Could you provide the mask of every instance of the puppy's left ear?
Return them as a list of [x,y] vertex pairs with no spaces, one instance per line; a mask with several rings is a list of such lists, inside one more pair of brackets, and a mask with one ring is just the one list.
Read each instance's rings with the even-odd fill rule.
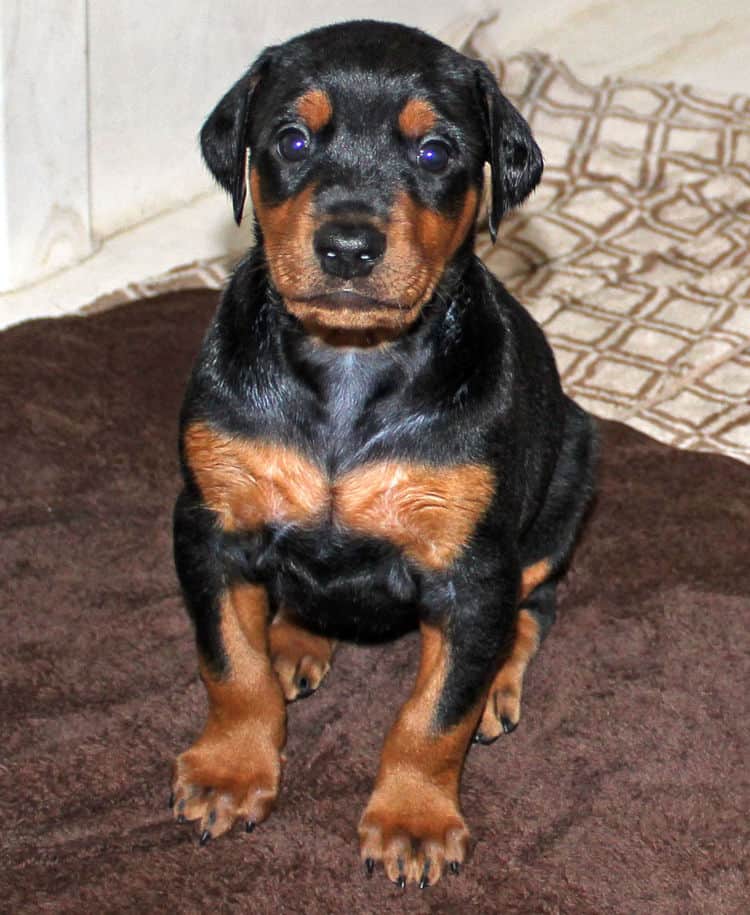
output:
[[487,145],[486,160],[490,163],[492,187],[489,226],[491,237],[495,240],[499,223],[505,213],[525,200],[539,182],[543,171],[543,161],[541,152],[525,119],[500,91],[497,82],[489,69],[482,62],[476,62],[476,79],[479,92]]
[[235,221],[240,224],[246,196],[246,176],[253,103],[254,96],[272,60],[276,49],[272,47],[265,50],[234,86],[225,94],[204,123],[200,135],[201,150],[205,162],[220,185],[231,195]]

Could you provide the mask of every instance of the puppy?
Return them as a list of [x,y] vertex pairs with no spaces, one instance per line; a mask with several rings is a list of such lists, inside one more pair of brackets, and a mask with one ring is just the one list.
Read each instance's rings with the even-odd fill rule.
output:
[[184,484],[174,514],[174,560],[196,635],[201,675],[209,696],[208,720],[200,737],[175,762],[172,804],[177,820],[198,820],[201,845],[242,821],[249,832],[268,816],[278,796],[286,703],[315,691],[330,667],[335,639],[386,639],[418,626],[422,655],[413,688],[385,741],[374,789],[359,823],[360,856],[369,875],[380,861],[390,881],[428,886],[466,860],[468,833],[458,802],[463,760],[472,740],[487,743],[518,725],[524,672],[554,618],[556,589],[593,490],[594,436],[591,419],[563,394],[551,351],[536,323],[472,253],[486,161],[491,169],[489,228],[494,239],[502,215],[523,201],[541,179],[543,159],[525,121],[499,90],[490,70],[419,31],[393,24],[360,21],[323,28],[266,50],[220,101],[201,130],[202,152],[210,170],[231,196],[238,223],[250,185],[257,238],[224,293],[192,373],[182,411],[180,441]]

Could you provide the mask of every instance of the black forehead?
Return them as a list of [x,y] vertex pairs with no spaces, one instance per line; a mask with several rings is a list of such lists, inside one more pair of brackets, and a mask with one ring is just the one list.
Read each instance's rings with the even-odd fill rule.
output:
[[442,115],[452,120],[470,116],[476,98],[475,77],[471,61],[448,46],[419,30],[396,24],[371,21],[357,21],[314,30],[274,49],[263,85],[262,102],[272,107],[282,107],[313,88],[325,89],[335,109],[346,109],[383,117],[388,113],[396,115],[405,102],[412,97],[428,99]]

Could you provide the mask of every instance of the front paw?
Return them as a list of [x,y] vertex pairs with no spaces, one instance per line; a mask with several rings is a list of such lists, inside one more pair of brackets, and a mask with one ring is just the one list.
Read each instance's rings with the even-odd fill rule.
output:
[[281,769],[281,756],[273,741],[259,734],[255,722],[250,721],[227,732],[209,728],[192,747],[177,757],[174,766],[170,803],[177,822],[198,820],[201,846],[228,831],[237,819],[241,819],[249,833],[259,823],[266,819],[273,807],[278,793]]
[[359,824],[361,855],[368,877],[372,874],[376,863],[382,861],[387,877],[402,888],[411,880],[423,888],[438,882],[446,864],[453,873],[457,873],[465,859],[468,845],[469,833],[455,799],[420,776],[395,778],[376,788]]

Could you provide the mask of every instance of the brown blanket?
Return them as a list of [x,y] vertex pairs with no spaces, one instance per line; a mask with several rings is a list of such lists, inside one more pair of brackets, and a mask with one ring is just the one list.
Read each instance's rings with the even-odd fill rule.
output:
[[2,592],[0,654],[2,737],[0,753],[0,910],[11,912],[493,913],[712,913],[747,912],[750,729],[748,725],[748,535],[750,531],[750,470],[728,458],[672,450],[620,425],[603,423],[602,491],[561,596],[560,618],[528,676],[523,721],[516,733],[469,754],[461,798],[475,841],[472,858],[459,877],[447,876],[435,889],[399,891],[380,875],[365,880],[358,858],[355,826],[370,789],[383,736],[414,676],[418,645],[413,635],[387,647],[343,648],[321,693],[292,706],[283,790],[277,812],[250,837],[239,830],[201,849],[190,827],[173,824],[167,806],[170,761],[201,727],[205,704],[188,621],[181,604],[171,561],[170,512],[177,486],[176,417],[190,362],[217,297],[214,292],[176,293],[98,315],[23,325],[0,334],[0,500]]

